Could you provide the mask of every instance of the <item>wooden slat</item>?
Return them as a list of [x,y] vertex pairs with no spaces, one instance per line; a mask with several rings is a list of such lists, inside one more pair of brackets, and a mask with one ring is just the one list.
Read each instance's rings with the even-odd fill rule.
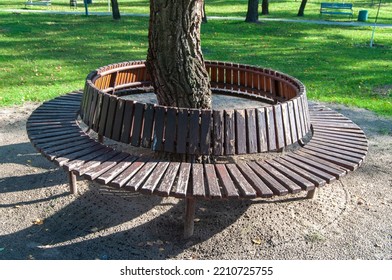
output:
[[148,177],[146,181],[140,190],[143,193],[152,194],[158,185],[161,179],[165,173],[167,168],[169,165],[169,161],[165,161],[161,162],[158,162],[158,163],[155,168],[152,172]]
[[255,109],[246,109],[246,117],[247,137],[247,141],[248,153],[256,153],[258,152],[257,141],[257,130],[256,117],[256,113]]
[[176,187],[173,193],[174,197],[185,197],[187,194],[189,181],[191,168],[191,164],[186,162],[182,162],[180,166],[179,174],[178,175]]
[[156,188],[155,193],[162,196],[169,196],[170,193],[173,185],[177,176],[178,171],[180,166],[180,162],[170,162],[170,163],[165,173],[159,186]]
[[226,164],[227,169],[229,172],[233,181],[236,183],[241,194],[241,197],[248,198],[255,198],[257,195],[256,191],[253,188],[242,174],[235,164]]
[[275,127],[277,143],[277,148],[283,148],[285,145],[285,134],[283,124],[282,114],[282,110],[280,104],[273,106],[275,123]]
[[103,101],[103,94],[99,93],[98,94],[98,98],[96,104],[96,110],[95,110],[92,123],[94,124],[91,126],[94,131],[98,131],[99,127],[99,121],[101,113]]
[[163,149],[163,136],[165,123],[165,119],[166,111],[164,107],[158,106],[157,106],[155,110],[155,115],[154,130],[153,135],[152,150],[157,151],[162,151]]
[[299,174],[287,168],[281,164],[275,161],[268,161],[265,163],[267,163],[285,176],[290,179],[297,184],[303,189],[306,191],[313,190],[316,186],[311,182],[305,178],[300,176]]
[[112,137],[112,132],[115,114],[117,102],[117,98],[115,96],[111,96],[109,99],[109,107],[106,119],[105,130],[104,136],[110,138]]
[[143,129],[143,133],[141,142],[141,146],[146,148],[150,148],[151,146],[151,142],[153,131],[154,114],[155,110],[154,108],[154,104],[147,104],[145,111],[144,118]]
[[288,112],[290,124],[290,131],[291,139],[292,143],[296,143],[299,139],[297,134],[297,130],[295,118],[295,114],[293,110],[293,103],[291,102],[289,102],[287,103],[288,107]]
[[125,101],[121,99],[119,99],[117,103],[117,106],[114,121],[112,135],[112,139],[116,141],[119,141],[121,136],[121,132],[124,116]]
[[294,98],[292,101],[294,114],[295,116],[295,124],[298,140],[303,138],[304,135],[303,132],[301,124],[301,119],[300,121],[301,116],[298,111],[298,98]]
[[167,111],[167,116],[165,132],[165,136],[164,151],[172,153],[175,152],[175,146],[177,121],[177,109],[175,108],[168,108]]
[[288,104],[286,103],[282,103],[281,105],[283,121],[284,132],[285,144],[287,146],[292,144],[292,140],[290,124],[289,114],[288,109]]
[[57,150],[57,148],[48,149],[44,151],[48,159],[53,160],[57,157],[61,157],[78,151],[84,150],[91,147],[96,146],[99,144],[93,141],[89,141],[89,142],[79,145],[70,147],[65,149],[59,150]]
[[70,153],[56,157],[54,161],[54,162],[60,166],[62,166],[66,163],[73,160],[77,159],[92,153],[105,148],[105,146],[99,144],[89,145],[88,147],[81,150]]
[[104,147],[104,148],[85,155],[81,157],[74,160],[69,161],[63,165],[63,168],[68,171],[75,171],[76,174],[80,176],[79,169],[82,165],[87,164],[92,161],[97,159],[100,160],[102,156],[103,156],[113,151],[113,149],[106,147]]
[[136,147],[140,146],[141,137],[142,133],[143,122],[144,114],[145,104],[137,102],[134,105],[134,114],[132,131],[131,136],[131,145]]
[[243,154],[247,153],[247,138],[246,119],[245,110],[235,110],[235,126],[236,138],[235,142],[236,146],[236,154]]
[[121,134],[121,142],[128,144],[130,141],[130,137],[133,119],[134,103],[134,101],[130,100],[126,100],[124,108],[124,112],[122,125]]
[[105,184],[105,185],[112,181],[114,179],[130,166],[134,161],[138,159],[138,157],[134,156],[129,156],[124,159],[118,162],[112,167],[99,176],[96,180],[98,183]]
[[301,152],[312,155],[325,160],[331,162],[348,169],[352,171],[354,171],[360,165],[356,163],[355,163],[331,156],[325,154],[321,154],[317,152],[307,149],[302,149]]
[[268,150],[268,134],[267,130],[268,130],[267,126],[266,113],[264,108],[257,108],[256,111],[257,115],[258,139],[258,144],[259,152],[264,152]]
[[124,169],[122,171],[117,177],[108,183],[110,187],[111,186],[120,188],[124,186],[146,163],[147,159],[145,158],[138,158],[133,161],[129,166]]
[[195,109],[191,109],[193,110],[190,110],[189,129],[189,148],[188,153],[191,154],[199,154],[200,152],[200,111]]
[[322,143],[328,143],[341,146],[353,148],[366,151],[368,150],[368,145],[364,145],[363,143],[351,143],[339,141],[333,138],[319,137],[318,135],[314,135],[311,141],[316,142],[316,141]]
[[207,183],[208,196],[212,198],[222,198],[222,194],[221,193],[217,176],[217,173],[216,175],[214,164],[205,164],[204,167]]
[[89,180],[94,180],[100,176],[120,162],[124,160],[128,157],[129,157],[129,154],[123,152],[121,153],[120,153],[114,157],[93,168],[91,168],[88,170],[84,171],[84,177],[88,179]]
[[301,191],[301,187],[289,178],[287,177],[282,173],[273,168],[268,164],[264,162],[258,164],[275,180],[284,186],[284,188],[288,189],[290,193],[298,193]]
[[223,154],[223,149],[224,149],[223,145],[224,137],[224,132],[223,112],[221,111],[214,110],[213,113],[213,154],[217,156]]
[[360,155],[364,155],[363,156],[367,154],[367,148],[359,147],[361,148],[356,148],[348,147],[336,144],[333,144],[328,142],[324,142],[312,139],[313,140],[309,142],[308,145],[313,144],[320,145],[326,147],[332,148],[336,150],[341,150],[346,151],[353,152]]
[[177,153],[184,154],[186,153],[187,149],[187,139],[189,135],[189,128],[188,130],[189,124],[189,117],[188,110],[186,109],[179,109],[178,112],[178,122],[177,129],[178,131],[176,136],[177,138],[176,144]]
[[[339,147],[330,147],[326,145],[323,145],[311,142],[306,145],[307,149],[308,148],[322,149],[326,151],[338,153],[344,156],[347,156],[353,158],[353,160],[357,162],[363,160],[365,155],[363,153],[359,153],[355,151],[348,151]],[[355,160],[357,159],[358,161]]]
[[230,198],[238,198],[239,196],[238,190],[235,186],[233,181],[230,176],[228,172],[225,164],[215,164],[215,168],[219,179],[220,179],[221,183],[221,188],[222,186],[224,196]]
[[242,162],[241,162],[237,164],[237,166],[241,171],[243,175],[251,185],[257,192],[257,195],[261,197],[271,197],[273,196],[273,192],[263,181],[246,163]]
[[275,161],[304,178],[308,180],[314,184],[319,187],[323,186],[326,184],[326,180],[322,179],[321,177],[317,176],[312,173],[305,170],[301,168],[296,165],[284,160],[282,159],[284,158],[280,158],[278,159],[274,159],[274,161]]
[[205,197],[206,195],[204,181],[204,171],[203,164],[197,163],[193,163],[192,166],[192,193],[193,197]]
[[209,155],[210,153],[211,137],[212,117],[212,111],[210,110],[202,110],[201,113],[200,137],[200,153],[203,155]]
[[248,162],[249,167],[256,173],[273,192],[274,194],[279,195],[284,195],[288,194],[288,189],[287,189],[261,168],[261,164],[259,164],[255,162]]
[[268,150],[271,151],[276,150],[277,148],[276,141],[275,122],[273,109],[271,107],[267,107],[265,108],[266,112],[266,122],[268,138]]
[[235,154],[235,123],[234,110],[225,110],[224,113],[224,121],[225,125],[224,132],[224,153],[227,155],[231,155]]

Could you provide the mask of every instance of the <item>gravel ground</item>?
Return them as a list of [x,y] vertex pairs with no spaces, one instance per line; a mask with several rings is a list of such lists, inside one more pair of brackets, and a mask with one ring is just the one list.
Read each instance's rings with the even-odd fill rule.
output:
[[26,119],[39,104],[28,104],[0,109],[0,260],[49,259],[251,259],[392,259],[392,120],[379,117],[368,111],[332,105],[328,105],[346,115],[363,128],[369,139],[369,153],[362,167],[340,180],[320,189],[315,200],[305,200],[303,194],[269,200],[235,201],[201,201],[197,204],[194,236],[186,241],[182,237],[184,201],[172,198],[162,198],[119,191],[85,181],[79,181],[79,193],[71,196],[68,191],[66,173],[38,154],[29,141],[25,130]]

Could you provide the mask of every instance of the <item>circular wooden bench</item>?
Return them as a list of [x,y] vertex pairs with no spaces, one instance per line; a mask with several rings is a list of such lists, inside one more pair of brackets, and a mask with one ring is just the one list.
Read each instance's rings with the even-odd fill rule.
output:
[[[63,167],[69,173],[71,192],[76,192],[76,175],[95,182],[142,193],[183,198],[187,200],[185,227],[185,236],[193,235],[194,199],[266,198],[305,191],[308,198],[313,197],[315,189],[333,181],[358,168],[365,158],[368,146],[366,137],[361,129],[350,120],[335,111],[319,105],[309,106],[306,98],[305,87],[297,80],[279,72],[249,66],[215,62],[206,62],[214,94],[225,94],[260,100],[260,107],[235,110],[204,110],[168,107],[132,100],[132,94],[150,91],[150,81],[143,61],[132,61],[103,67],[89,74],[84,91],[73,92],[44,103],[32,113],[27,122],[27,129],[30,140],[37,149],[50,160]],[[113,149],[102,143],[104,137],[136,147],[157,152],[150,156]],[[98,134],[98,142],[80,127],[79,115],[84,123]],[[247,154],[254,154],[253,159],[247,159]]]

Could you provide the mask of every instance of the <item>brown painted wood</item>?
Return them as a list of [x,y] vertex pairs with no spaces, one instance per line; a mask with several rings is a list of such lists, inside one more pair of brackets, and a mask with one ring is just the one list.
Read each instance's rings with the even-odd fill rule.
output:
[[120,162],[124,160],[128,157],[129,157],[129,154],[122,152],[111,158],[92,168],[86,169],[81,171],[84,173],[84,177],[88,179],[89,180],[94,180],[116,165]]
[[102,107],[103,99],[103,94],[99,93],[98,94],[98,95],[96,103],[96,110],[95,110],[92,123],[94,124],[91,126],[94,131],[98,131],[99,125],[99,121]]
[[134,115],[132,131],[131,136],[131,145],[136,147],[140,146],[142,131],[144,115],[145,104],[137,102],[135,102],[134,107]]
[[239,195],[238,190],[235,186],[233,181],[230,176],[228,172],[225,164],[215,164],[215,168],[219,179],[221,180],[222,193],[224,197],[233,198],[239,198]]
[[275,123],[276,138],[277,148],[279,149],[284,147],[285,145],[285,134],[283,125],[282,112],[280,104],[273,106],[274,115]]
[[290,119],[288,113],[289,115],[288,108],[288,104],[286,103],[282,103],[281,105],[282,117],[283,121],[283,125],[285,144],[286,146],[290,145],[293,143],[292,140],[290,124]]
[[206,180],[207,182],[207,193],[208,197],[213,198],[222,198],[221,190],[220,190],[218,178],[216,173],[215,170],[214,164],[205,164],[204,167]]
[[246,154],[247,152],[247,134],[246,121],[246,117],[245,110],[235,110],[235,134],[236,154]]
[[224,151],[224,145],[223,147],[224,137],[224,123],[223,112],[221,111],[214,110],[213,113],[213,154],[217,156],[222,155]]
[[212,152],[210,150],[211,142],[211,137],[212,117],[212,111],[210,110],[201,110],[201,115],[200,136],[200,153],[203,155],[208,155]]
[[251,185],[257,192],[257,195],[261,197],[271,197],[273,196],[273,192],[249,166],[244,162],[241,162],[237,163],[237,166],[242,173],[243,175]]
[[257,132],[256,113],[255,109],[246,109],[245,111],[246,115],[246,119],[247,137],[247,141],[248,153],[256,153],[258,152],[257,139],[258,137]]
[[359,166],[357,163],[355,163],[338,158],[336,158],[333,156],[328,155],[319,153],[308,149],[302,149],[301,152],[312,155],[327,161],[334,163],[350,170],[353,171]]
[[121,137],[121,131],[124,118],[125,101],[121,99],[119,99],[117,103],[116,113],[115,114],[113,126],[112,139],[116,141],[119,141]]
[[298,140],[303,138],[304,134],[302,129],[301,120],[300,121],[301,116],[298,111],[298,98],[294,98],[292,101],[293,107],[293,109],[295,113],[295,122],[296,132],[298,139]]
[[54,162],[60,166],[62,166],[66,163],[73,160],[77,159],[90,154],[97,151],[105,148],[105,147],[97,143],[98,144],[91,145],[81,150],[59,156],[57,156],[54,160]]
[[173,189],[173,195],[176,197],[186,197],[188,190],[189,180],[190,178],[191,164],[186,162],[182,162],[180,166],[180,168],[175,189],[174,191]]
[[294,143],[295,143],[299,140],[297,132],[296,122],[294,110],[293,106],[293,102],[288,102],[287,105],[289,120],[290,124],[290,128],[291,142]]
[[130,166],[134,161],[138,159],[138,157],[129,155],[126,158],[118,162],[112,167],[99,176],[96,180],[98,183],[105,184],[105,185],[112,181],[114,179]]
[[133,161],[129,166],[127,162],[128,167],[122,170],[121,174],[120,174],[114,179],[107,184],[110,186],[120,188],[126,185],[126,184],[142,167],[146,164],[147,160],[146,158],[138,158]]
[[115,114],[117,102],[117,98],[115,96],[111,96],[109,99],[109,107],[106,119],[105,130],[104,136],[110,138],[112,137],[112,132]]
[[249,198],[254,198],[258,195],[257,194],[255,190],[242,174],[235,164],[226,164],[226,167],[230,174],[233,181],[237,185],[238,189],[241,194],[242,197]]
[[139,191],[143,192],[141,193],[152,194],[158,185],[162,177],[163,177],[170,162],[168,161],[164,161],[162,162],[158,162],[155,168],[148,177],[146,181]]
[[150,148],[151,146],[152,137],[153,133],[154,115],[155,111],[154,104],[147,104],[144,115],[143,132],[141,143],[141,146],[146,148]]
[[268,150],[271,151],[276,150],[277,148],[276,132],[275,127],[275,121],[273,109],[271,107],[267,107],[265,108],[266,114],[266,121],[268,144]]
[[130,190],[133,191],[137,191],[142,187],[144,183],[153,171],[156,166],[159,163],[155,160],[151,160],[144,164],[143,167],[126,183],[125,188]]
[[163,136],[165,123],[165,119],[166,111],[165,107],[159,106],[157,106],[155,110],[155,115],[154,130],[153,135],[152,150],[157,151],[162,151],[163,149]]
[[134,103],[134,101],[130,100],[126,100],[125,102],[123,119],[121,133],[121,142],[126,143],[126,144],[130,143],[131,130],[133,121]]
[[175,108],[168,108],[167,111],[167,115],[165,132],[165,136],[164,151],[172,153],[175,152],[175,143],[176,137],[177,131],[176,133],[177,123],[177,109]]
[[[261,163],[259,161],[259,164],[271,177],[272,178],[281,184],[284,188],[288,189],[290,193],[298,193],[301,191],[301,187],[289,178],[284,175],[284,173],[278,171],[271,166],[265,162]],[[274,181],[270,182],[273,183],[273,182]]]
[[268,150],[268,130],[266,117],[266,113],[264,108],[258,108],[256,109],[257,117],[258,139],[258,146],[259,152],[264,152]]
[[235,154],[235,123],[234,110],[225,110],[224,113],[224,121],[225,125],[224,132],[224,153],[227,155],[231,155]]
[[169,196],[170,193],[174,183],[177,176],[180,165],[180,163],[178,162],[170,162],[170,163],[162,179],[161,183],[157,188],[155,191],[156,194],[163,196]]
[[191,154],[200,154],[200,111],[195,109],[191,109],[190,111],[189,124],[189,146],[188,153]]
[[75,171],[78,176],[79,176],[83,175],[79,173],[79,169],[80,169],[82,165],[87,164],[92,161],[98,159],[96,160],[100,160],[100,157],[105,155],[113,151],[111,148],[105,147],[104,148],[85,155],[81,157],[74,160],[69,161],[63,165],[63,168],[68,171]]
[[189,117],[188,110],[186,109],[179,109],[178,112],[178,123],[177,128],[178,132],[176,136],[177,138],[176,145],[177,153],[184,154],[187,152],[187,139],[189,135],[189,128],[188,130],[189,124]]
[[195,197],[205,197],[206,195],[205,187],[204,182],[205,178],[204,177],[204,171],[203,164],[197,163],[193,163],[192,166],[192,196]]

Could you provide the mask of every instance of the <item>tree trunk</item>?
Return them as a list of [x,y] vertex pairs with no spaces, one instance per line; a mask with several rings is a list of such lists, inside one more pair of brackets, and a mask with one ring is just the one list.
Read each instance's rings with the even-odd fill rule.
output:
[[302,0],[297,16],[304,16],[304,12],[307,2],[307,0]]
[[207,23],[207,16],[205,10],[205,1],[203,1],[203,6],[202,17],[202,21],[203,23]]
[[269,0],[262,0],[262,10],[261,14],[264,15],[268,15],[269,13]]
[[149,38],[149,45],[147,57],[147,66],[157,98],[159,104],[169,106],[193,108],[211,108],[211,91],[209,81],[209,76],[206,70],[203,56],[201,51],[200,38],[200,30],[202,18],[202,10],[203,2],[200,0],[150,0],[150,15]]
[[245,21],[248,22],[258,22],[258,10],[259,0],[248,0],[248,8],[246,17]]
[[113,19],[116,20],[120,20],[120,18],[121,18],[119,9],[118,2],[117,0],[111,0],[112,10]]

